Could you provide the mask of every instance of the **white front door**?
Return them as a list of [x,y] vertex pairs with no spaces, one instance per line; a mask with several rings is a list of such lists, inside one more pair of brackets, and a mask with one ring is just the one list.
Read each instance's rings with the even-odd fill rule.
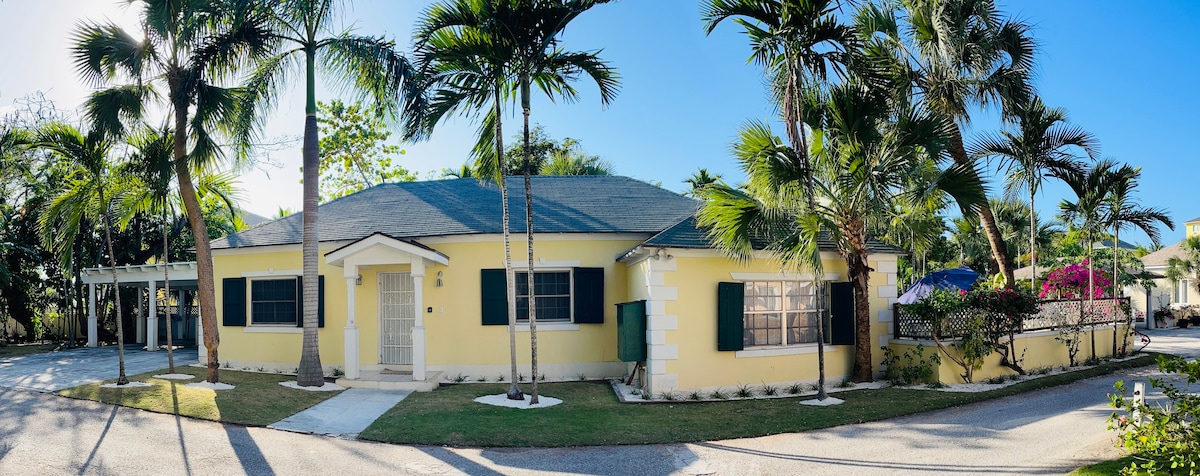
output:
[[379,273],[380,331],[380,363],[386,365],[412,366],[413,362],[413,343],[412,332],[416,318],[414,284],[410,273]]

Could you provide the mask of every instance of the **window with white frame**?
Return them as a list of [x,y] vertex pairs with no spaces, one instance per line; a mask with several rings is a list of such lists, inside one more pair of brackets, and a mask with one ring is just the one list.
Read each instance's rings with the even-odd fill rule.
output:
[[252,324],[277,324],[295,326],[297,322],[298,296],[296,278],[287,278],[283,279],[257,279],[251,280],[250,304]]
[[[536,299],[536,309],[538,321],[557,322],[570,322],[572,317],[572,289],[571,272],[566,270],[559,271],[534,271],[534,287]],[[516,272],[517,321],[522,322],[529,322],[529,297],[528,272]]]
[[820,291],[820,287],[811,282],[779,281],[753,281],[744,283],[744,325],[743,342],[745,347],[780,346],[818,342],[818,319],[822,318],[821,310],[823,301]]
[[1184,279],[1177,281],[1175,289],[1175,296],[1174,303],[1185,304],[1189,303],[1189,290],[1191,286],[1191,280]]
[[1195,225],[1191,225],[1191,233],[1194,234],[1200,234],[1200,224],[1193,224]]

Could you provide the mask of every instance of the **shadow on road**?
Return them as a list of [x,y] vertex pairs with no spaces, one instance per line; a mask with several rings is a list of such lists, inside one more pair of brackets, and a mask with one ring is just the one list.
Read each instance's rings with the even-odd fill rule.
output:
[[712,443],[698,443],[694,445],[715,450],[792,461],[828,465],[832,466],[866,468],[885,470],[919,471],[930,473],[960,473],[983,474],[995,473],[1008,474],[1016,473],[1025,474],[1060,474],[1064,471],[1061,467],[1043,466],[1016,466],[1012,465],[998,466],[984,466],[964,464],[950,464],[916,463],[896,461],[876,461],[844,459],[781,453],[735,447]]

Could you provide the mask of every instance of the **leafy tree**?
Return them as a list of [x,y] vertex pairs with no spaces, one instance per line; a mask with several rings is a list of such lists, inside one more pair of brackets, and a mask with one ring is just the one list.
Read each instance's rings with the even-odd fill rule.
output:
[[1200,417],[1200,396],[1188,390],[1200,380],[1200,361],[1174,357],[1158,356],[1159,371],[1165,374],[1173,374],[1171,378],[1149,377],[1152,388],[1160,389],[1170,403],[1165,405],[1148,405],[1143,400],[1131,397],[1124,381],[1118,381],[1114,386],[1118,392],[1110,395],[1110,405],[1116,410],[1124,410],[1124,414],[1113,412],[1108,421],[1108,428],[1119,432],[1117,445],[1128,451],[1134,459],[1130,466],[1121,470],[1122,475],[1147,474],[1183,474],[1194,475],[1200,472],[1200,425],[1195,424]]
[[207,358],[207,381],[216,383],[219,375],[219,340],[210,238],[193,177],[193,169],[213,167],[222,157],[219,133],[227,131],[242,155],[248,150],[254,121],[245,111],[246,89],[221,87],[218,82],[250,56],[260,53],[268,46],[270,35],[263,28],[263,19],[255,13],[248,2],[233,0],[133,0],[141,7],[140,28],[131,34],[112,22],[80,24],[73,36],[72,54],[77,72],[91,85],[111,87],[94,92],[83,107],[100,132],[111,135],[124,135],[127,131],[126,122],[139,119],[156,104],[171,113],[170,127],[174,134],[173,166],[195,246],[201,319]]
[[538,171],[538,175],[557,176],[608,176],[614,174],[614,168],[611,163],[602,159],[598,156],[588,155],[583,151],[576,141],[566,150],[556,151],[552,153],[549,160]]
[[[1175,226],[1165,209],[1141,207],[1134,195],[1141,173],[1141,168],[1126,164],[1113,172],[1107,198],[1107,215],[1105,220],[1108,226],[1113,232],[1113,278],[1118,279],[1122,274],[1120,270],[1120,255],[1123,251],[1120,246],[1120,233],[1122,229],[1132,226],[1142,230],[1155,245],[1161,245],[1161,236],[1156,223],[1165,225],[1173,230]],[[1113,355],[1117,353],[1117,326],[1113,327]],[[1117,284],[1113,295],[1119,297],[1122,288]]]
[[1047,108],[1040,98],[1036,97],[1031,101],[1015,106],[1012,113],[1017,122],[1016,131],[1002,131],[997,135],[986,136],[971,147],[969,154],[975,157],[995,157],[999,159],[1001,168],[1006,169],[1006,191],[1011,198],[1021,191],[1027,192],[1029,200],[1029,215],[1028,240],[1033,270],[1033,286],[1036,290],[1036,266],[1037,230],[1034,201],[1045,177],[1056,177],[1064,175],[1068,171],[1079,171],[1082,167],[1074,156],[1067,151],[1072,147],[1082,149],[1090,158],[1097,155],[1098,143],[1094,136],[1080,128],[1066,125],[1066,111],[1056,108]]
[[319,198],[323,202],[335,199],[381,183],[414,181],[417,176],[400,165],[393,164],[393,159],[405,153],[399,145],[386,143],[391,135],[381,110],[370,111],[360,103],[346,105],[340,100],[334,100],[328,103],[318,102],[318,111],[320,162],[320,189]]
[[[949,152],[956,165],[967,166],[973,162],[964,145],[961,128],[970,124],[970,107],[998,105],[1007,118],[1013,116],[1016,105],[1025,103],[1034,92],[1029,80],[1034,66],[1035,43],[1029,34],[1030,26],[1019,21],[1004,18],[993,0],[900,0],[898,4],[907,22],[902,29],[892,8],[870,4],[859,12],[860,35],[872,38],[879,36],[887,38],[886,42],[874,42],[880,47],[872,49],[871,64],[888,72],[895,81],[907,84],[911,91],[898,93],[916,97],[927,107],[953,119],[950,135]],[[1012,262],[989,204],[984,203],[977,210],[980,225],[987,239],[995,261],[1009,286],[1014,283]]]
[[[74,164],[77,168],[66,190],[50,203],[44,218],[42,233],[44,245],[54,250],[61,256],[65,256],[69,247],[70,237],[79,233],[85,217],[102,223],[109,264],[112,274],[113,304],[116,308],[116,319],[119,371],[117,385],[129,384],[125,371],[123,320],[121,316],[121,305],[116,268],[117,264],[112,239],[112,208],[120,193],[121,182],[113,178],[114,164],[110,162],[113,144],[100,130],[82,131],[72,126],[60,123],[48,125],[36,132],[36,146],[51,151]],[[52,226],[54,217],[66,217],[62,227],[56,229]]]
[[[1077,172],[1070,172],[1063,175],[1063,181],[1070,187],[1077,197],[1077,201],[1061,200],[1060,205],[1060,214],[1064,222],[1074,223],[1084,234],[1086,242],[1089,285],[1087,289],[1095,289],[1093,252],[1097,236],[1106,226],[1108,199],[1114,177],[1115,162],[1105,159],[1094,164],[1092,168],[1085,173]],[[1091,358],[1095,360],[1095,323],[1091,326]],[[1095,292],[1087,292],[1089,313],[1094,307]]]
[[720,182],[722,178],[721,174],[713,175],[705,168],[700,168],[690,177],[682,181],[689,185],[689,190],[685,191],[683,195],[695,198],[702,198],[703,189],[712,184]]
[[266,116],[266,110],[272,107],[278,91],[293,76],[303,72],[306,99],[303,147],[303,220],[302,243],[303,278],[303,342],[297,382],[303,386],[320,386],[324,384],[318,341],[318,237],[317,233],[320,148],[315,87],[318,68],[334,84],[370,97],[380,106],[392,106],[411,86],[412,69],[407,59],[395,51],[393,42],[377,37],[354,35],[348,30],[336,34],[333,30],[341,3],[333,0],[291,0],[278,2],[262,2],[264,34],[270,51],[257,58],[256,66],[246,84],[247,102],[256,106],[243,108],[243,124],[257,122]]

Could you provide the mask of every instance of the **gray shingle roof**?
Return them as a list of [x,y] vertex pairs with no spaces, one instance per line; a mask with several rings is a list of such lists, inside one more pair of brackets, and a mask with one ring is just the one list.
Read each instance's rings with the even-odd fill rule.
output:
[[[645,241],[642,246],[681,248],[693,248],[702,249],[713,248],[706,234],[700,227],[694,216],[690,216]],[[868,242],[868,252],[873,253],[900,254],[909,254],[906,250],[871,238]],[[837,251],[834,242],[822,236],[819,242],[820,249],[824,251]],[[769,244],[764,241],[758,240],[751,240],[755,249],[764,249]]]
[[[493,183],[469,179],[446,180],[384,184],[320,205],[319,242],[356,240],[378,232],[400,239],[435,236],[502,233],[502,211],[499,188]],[[545,233],[658,233],[694,213],[698,206],[696,201],[632,178],[612,176],[538,176],[531,178],[534,201],[534,231]],[[302,212],[211,242],[214,249],[292,244],[301,243]],[[525,229],[523,178],[511,176],[508,181],[511,232],[523,233]]]
[[1148,268],[1166,267],[1170,258],[1186,258],[1186,253],[1182,246],[1186,239],[1146,255],[1141,258],[1144,266]]

